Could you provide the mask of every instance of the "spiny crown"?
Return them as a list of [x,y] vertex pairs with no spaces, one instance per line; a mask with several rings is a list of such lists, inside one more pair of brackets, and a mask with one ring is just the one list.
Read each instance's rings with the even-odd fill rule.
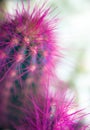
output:
[[36,10],[35,11],[35,7],[31,13],[30,14],[27,10],[23,9],[22,13],[17,10],[16,9],[16,13],[14,17],[10,16],[0,23],[0,68],[0,81],[2,81],[7,75],[8,73],[12,79],[13,73],[16,78],[18,78],[25,79],[30,76],[34,74],[35,75],[39,75],[46,74],[44,75],[51,74],[52,74],[53,68],[56,62],[57,47],[56,43],[54,30],[55,26],[54,22],[56,21],[54,20],[49,20],[48,15],[50,12],[50,10],[49,9],[45,10],[44,11],[42,6],[40,9]]

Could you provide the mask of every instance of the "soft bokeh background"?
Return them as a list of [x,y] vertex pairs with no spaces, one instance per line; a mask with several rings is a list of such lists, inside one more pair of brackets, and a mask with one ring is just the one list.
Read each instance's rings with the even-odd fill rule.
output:
[[[77,97],[77,101],[80,107],[87,107],[86,111],[89,111],[90,113],[90,0],[49,0],[50,2],[49,4],[55,9],[61,19],[61,21],[58,27],[60,37],[59,35],[59,39],[61,46],[62,44],[64,57],[62,60],[62,63],[58,64],[57,69],[56,68],[58,77],[62,79],[65,82],[72,88],[73,88],[76,93]],[[16,8],[16,2],[21,0],[4,0],[4,1],[4,3],[0,4],[0,9],[7,9],[10,13],[14,13],[14,9]],[[32,4],[31,5],[36,1],[36,2],[40,1],[41,3],[41,0],[31,0]],[[85,120],[90,121],[89,117]],[[26,6],[27,4],[27,0],[23,0],[26,1]],[[0,13],[0,18],[2,18],[1,14]],[[1,1],[3,1],[3,0],[0,0]]]

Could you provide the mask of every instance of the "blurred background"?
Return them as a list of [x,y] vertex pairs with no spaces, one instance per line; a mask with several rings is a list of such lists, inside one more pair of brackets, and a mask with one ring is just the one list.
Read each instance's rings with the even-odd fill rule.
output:
[[[59,16],[61,20],[60,24],[58,25],[59,37],[58,41],[62,47],[63,48],[63,52],[64,58],[62,58],[61,62],[57,66],[56,70],[57,74],[57,76],[67,84],[70,88],[74,89],[75,92],[77,96],[77,101],[80,107],[84,107],[85,108],[87,107],[86,111],[89,112],[90,112],[90,68],[90,0],[49,0],[49,4],[50,4],[52,8],[55,8],[56,12]],[[17,1],[20,2],[20,0],[0,0],[0,10],[7,11],[11,13],[11,14],[15,13],[15,9],[17,4]],[[0,19],[3,19],[5,16],[0,11]],[[38,1],[42,2],[39,0],[31,0],[31,5]],[[22,0],[26,3],[24,4],[27,5],[27,0]],[[90,120],[87,116],[87,121],[90,121]],[[45,0],[41,0],[43,1]]]

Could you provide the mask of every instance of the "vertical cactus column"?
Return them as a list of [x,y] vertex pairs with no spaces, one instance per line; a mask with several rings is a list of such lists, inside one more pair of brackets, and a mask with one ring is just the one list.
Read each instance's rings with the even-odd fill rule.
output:
[[[43,88],[42,85],[46,84],[48,77],[51,77],[53,74],[53,68],[56,63],[57,59],[56,57],[57,53],[57,48],[55,38],[54,30],[55,24],[54,26],[55,19],[51,20],[48,20],[48,15],[50,12],[50,10],[45,8],[43,4],[39,9],[34,8],[32,12],[30,14],[29,10],[27,10],[23,9],[20,13],[18,9],[17,8],[15,16],[6,15],[9,17],[0,22],[0,107],[1,105],[0,112],[1,113],[0,120],[0,126],[4,126],[7,128],[11,120],[14,120],[14,122],[18,122],[19,114],[20,116],[20,111],[14,110],[16,109],[12,107],[15,106],[22,106],[22,100],[25,100],[25,95],[29,95],[28,94],[30,90],[34,92],[35,95],[40,89],[37,88]],[[24,92],[21,91],[24,89]]]

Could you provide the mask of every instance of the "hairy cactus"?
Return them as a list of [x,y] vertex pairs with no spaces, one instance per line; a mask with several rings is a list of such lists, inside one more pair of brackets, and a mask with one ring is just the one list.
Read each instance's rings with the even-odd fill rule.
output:
[[74,110],[75,106],[76,106],[73,97],[69,98],[71,97],[68,98],[68,96],[71,96],[68,90],[59,88],[53,95],[49,93],[48,89],[46,87],[45,91],[42,92],[42,97],[41,95],[37,95],[37,96],[30,92],[30,96],[27,96],[27,101],[22,103],[24,103],[24,105],[25,106],[17,108],[19,109],[24,113],[24,117],[20,120],[19,121],[19,125],[15,125],[16,130],[89,130],[89,126],[82,123],[83,119],[85,115],[84,113],[83,115],[83,110]]
[[[0,112],[0,126],[8,126],[10,120],[13,120],[17,122],[20,111],[19,112],[13,108],[11,104],[13,104],[17,106],[21,106],[22,104],[21,100],[24,98],[24,95],[27,95],[29,91],[33,89],[34,93],[37,93],[38,87],[42,86],[42,85],[46,84],[48,77],[51,77],[53,74],[53,68],[56,63],[57,59],[56,57],[57,53],[57,49],[55,35],[54,30],[55,26],[54,22],[56,22],[57,21],[53,18],[51,19],[50,20],[48,16],[50,12],[49,8],[45,9],[44,4],[39,8],[37,10],[35,6],[32,12],[30,12],[27,8],[27,10],[23,8],[21,12],[17,8],[15,16],[8,15],[5,16],[7,16],[4,20],[0,22],[0,107],[1,105]],[[23,88],[25,88],[23,93],[22,90]]]
[[[57,53],[57,49],[56,44],[55,37],[53,29],[54,29],[54,26],[52,22],[46,19],[48,14],[51,11],[48,9],[44,11],[42,6],[41,8],[29,14],[28,11],[27,11],[23,9],[23,11],[21,14],[17,9],[16,11],[16,15],[14,16],[9,17],[2,22],[0,24],[0,69],[0,82],[3,82],[4,79],[8,77],[7,75],[9,75],[9,79],[11,82],[16,80],[21,80],[25,82],[27,79],[27,78],[36,76],[38,78],[40,75],[45,76],[43,75],[47,76],[47,74],[52,74],[53,67],[55,64],[55,57]],[[23,84],[19,84],[22,86],[23,86]],[[56,20],[52,21],[55,22],[55,21]]]
[[54,96],[50,96],[49,89],[50,85],[54,84],[55,85],[57,81],[54,81],[50,79],[55,79],[55,75],[54,71],[56,63],[58,58],[57,58],[59,48],[57,46],[55,31],[55,26],[57,19],[53,17],[48,18],[51,12],[50,8],[46,8],[45,3],[39,8],[35,7],[30,13],[30,8],[24,9],[24,5],[21,12],[16,8],[16,14],[14,15],[7,14],[5,19],[2,21],[0,21],[0,128],[1,130],[9,128],[11,130],[68,130],[82,130],[87,128],[87,126],[83,126],[77,122],[77,117],[80,121],[83,115],[78,116],[78,111],[74,113],[68,114],[68,112],[70,109],[72,102],[71,100],[66,100],[61,89],[56,92]]

